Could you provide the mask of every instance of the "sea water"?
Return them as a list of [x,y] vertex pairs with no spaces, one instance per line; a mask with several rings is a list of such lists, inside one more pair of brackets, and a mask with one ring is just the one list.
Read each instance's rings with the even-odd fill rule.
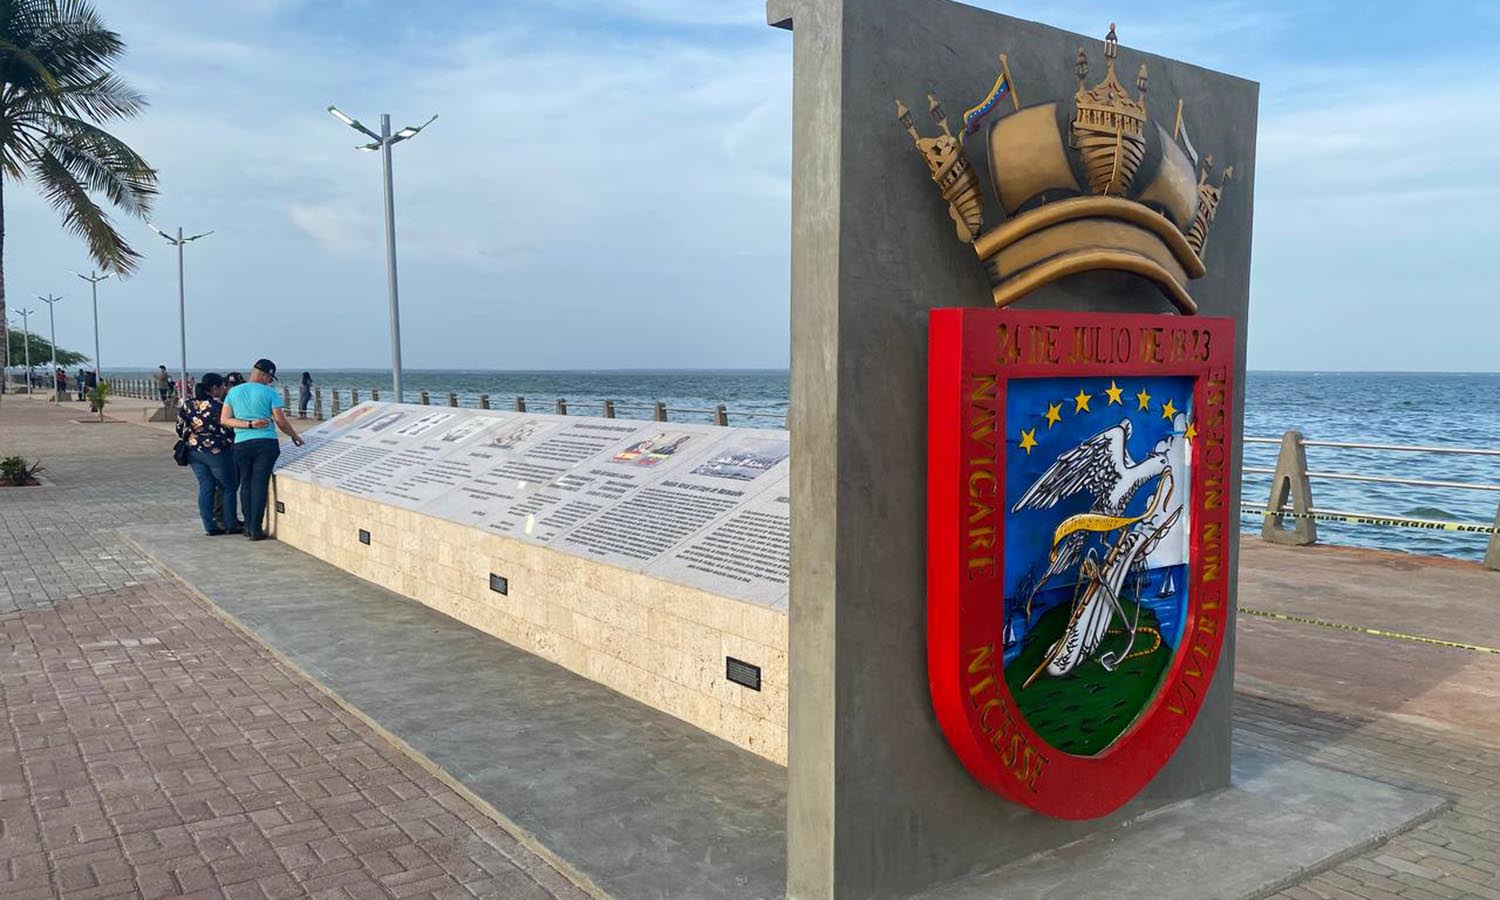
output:
[[[1415,446],[1456,446],[1500,450],[1500,374],[1250,372],[1246,379],[1245,435],[1278,438],[1288,429],[1299,429],[1307,439]],[[529,410],[552,411],[558,399],[566,399],[570,414],[600,415],[604,398],[615,400],[620,417],[650,418],[653,403],[665,402],[674,421],[708,421],[715,405],[725,405],[732,425],[783,428],[790,385],[787,370],[642,370],[504,371],[407,369],[404,374],[407,399],[414,402],[427,389],[434,403],[445,403],[449,392],[457,392],[465,406],[475,405],[479,394],[489,394],[495,409],[513,408],[515,396],[526,396]],[[1454,490],[1312,478],[1314,502],[1319,508],[1490,524],[1494,519],[1500,491]],[[1310,470],[1500,485],[1500,458],[1349,450],[1309,447],[1307,453]],[[1321,541],[1480,560],[1488,540],[1484,535],[1319,522]],[[315,381],[323,390],[356,388],[366,397],[372,388],[389,397],[390,378],[387,370],[311,370]],[[1245,505],[1264,506],[1269,492],[1270,475],[1246,474],[1243,492]],[[1245,443],[1243,456],[1246,466],[1275,467],[1277,445]],[[1258,530],[1262,516],[1246,512],[1242,523],[1247,531]],[[285,367],[280,374],[294,389],[301,371]],[[149,370],[121,371],[118,377],[149,377]]]

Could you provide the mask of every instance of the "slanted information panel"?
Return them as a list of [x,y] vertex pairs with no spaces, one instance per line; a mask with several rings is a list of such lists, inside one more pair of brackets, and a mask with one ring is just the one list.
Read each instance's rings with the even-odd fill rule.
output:
[[762,605],[786,609],[789,565],[788,434],[782,431],[365,402],[308,433],[304,448],[284,447],[277,474],[514,538],[548,545],[560,551]]

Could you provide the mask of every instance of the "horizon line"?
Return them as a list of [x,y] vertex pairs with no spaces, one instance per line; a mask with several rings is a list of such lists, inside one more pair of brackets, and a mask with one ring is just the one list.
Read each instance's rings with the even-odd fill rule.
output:
[[[692,373],[789,372],[789,366],[715,367],[707,366],[666,367],[575,367],[510,369],[467,367],[404,367],[403,373],[561,374],[594,373]],[[1374,369],[1316,369],[1246,368],[1246,374],[1388,374],[1411,375],[1497,375],[1500,370]],[[389,368],[378,366],[325,366],[296,371],[323,372],[377,373],[389,372]],[[117,370],[154,371],[158,365],[129,364],[110,368]],[[214,366],[190,367],[190,373],[196,367],[199,372],[224,370],[233,371],[234,367]],[[170,364],[167,370],[175,374],[179,368]],[[43,361],[32,368],[44,368],[48,362]],[[282,366],[281,371],[292,372],[294,367]],[[12,365],[13,369],[23,369],[25,365]]]

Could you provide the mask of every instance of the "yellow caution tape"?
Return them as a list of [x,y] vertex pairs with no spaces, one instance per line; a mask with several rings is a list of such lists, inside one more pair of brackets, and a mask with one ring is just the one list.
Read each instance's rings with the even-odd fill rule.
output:
[[1437,646],[1488,654],[1500,655],[1500,648],[1495,648],[1450,641],[1423,636],[1334,622],[1315,618],[1244,607],[1239,607],[1239,613],[1247,615],[1292,623],[1306,624],[1390,639],[1402,640]]
[[1375,515],[1357,515],[1327,512],[1299,513],[1288,511],[1275,511],[1260,507],[1246,507],[1240,508],[1247,513],[1258,513],[1266,517],[1276,517],[1310,519],[1320,521],[1392,527],[1404,527],[1478,534],[1500,534],[1500,528],[1483,525],[1425,519],[1404,519],[1396,517]]

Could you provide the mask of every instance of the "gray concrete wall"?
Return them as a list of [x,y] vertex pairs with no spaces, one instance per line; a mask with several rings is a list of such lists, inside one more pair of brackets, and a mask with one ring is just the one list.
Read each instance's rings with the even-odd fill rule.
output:
[[[1048,820],[990,794],[966,773],[938,730],[928,695],[925,653],[925,410],[927,310],[937,307],[990,304],[990,291],[972,249],[959,243],[925,167],[894,119],[895,97],[924,112],[926,92],[935,92],[956,119],[994,80],[997,53],[1007,52],[1022,104],[1070,98],[1076,87],[1072,64],[1079,45],[1091,55],[1091,84],[1104,74],[1102,40],[1108,21],[1090,38],[940,0],[770,0],[768,20],[794,30],[792,353],[793,515],[789,747],[789,895],[797,900],[896,897],[1072,840],[1101,826]],[[1122,81],[1148,62],[1152,117],[1170,123],[1178,96],[1185,98],[1195,145],[1237,169],[1208,242],[1209,275],[1190,288],[1205,314],[1233,316],[1240,322],[1234,435],[1240,439],[1258,89],[1250,82],[1134,51],[1129,20],[1120,22]],[[1228,783],[1233,657],[1232,633],[1209,699],[1177,756],[1121,818]],[[1022,301],[1026,308],[1171,312],[1168,302],[1144,280],[1104,273],[1067,280]],[[974,141],[975,164],[985,166],[983,142]]]

